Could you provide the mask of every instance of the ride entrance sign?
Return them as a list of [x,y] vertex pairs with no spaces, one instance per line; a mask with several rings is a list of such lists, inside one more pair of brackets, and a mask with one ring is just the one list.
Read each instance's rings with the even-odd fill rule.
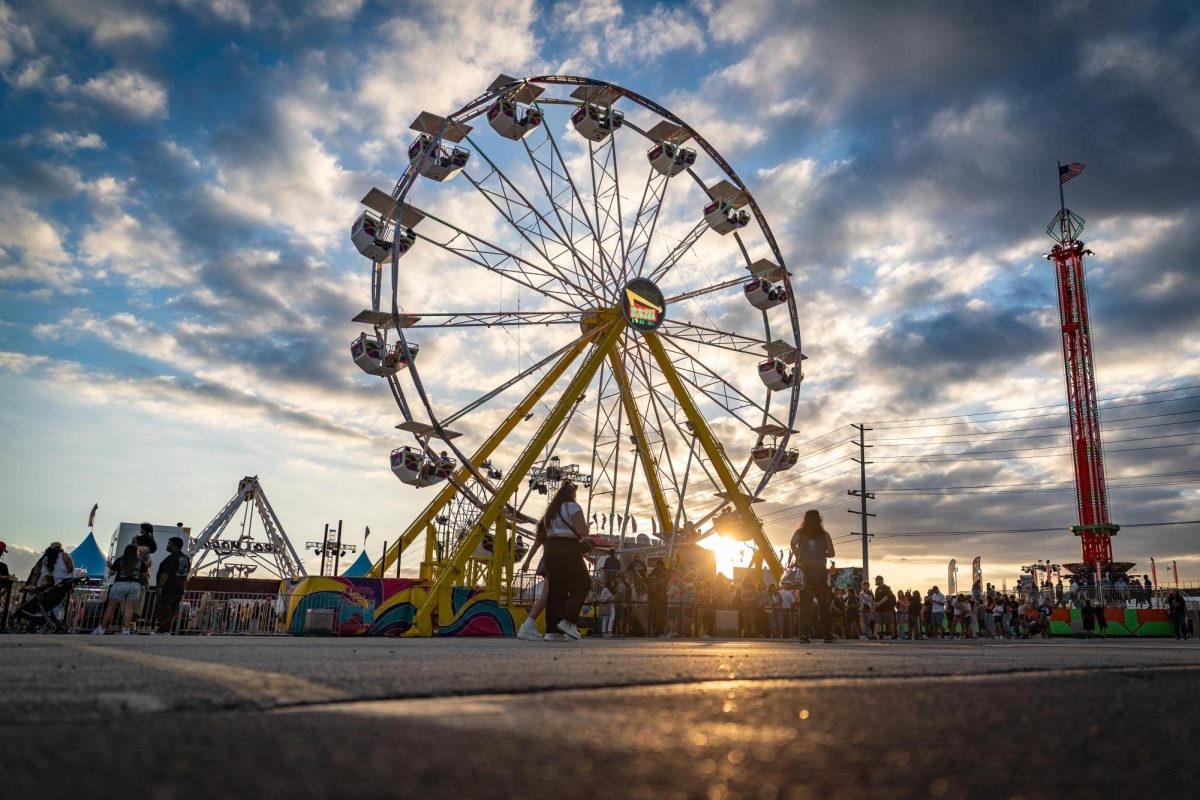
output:
[[661,326],[665,318],[665,300],[663,294],[653,282],[645,278],[636,278],[626,283],[621,296],[621,310],[625,319],[632,328],[640,332],[655,331]]

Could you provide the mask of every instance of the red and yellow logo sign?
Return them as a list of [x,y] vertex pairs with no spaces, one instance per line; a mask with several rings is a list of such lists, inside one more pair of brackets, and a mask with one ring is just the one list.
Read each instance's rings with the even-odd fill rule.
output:
[[661,292],[650,280],[643,278],[635,278],[624,287],[621,303],[622,313],[629,324],[637,330],[646,331],[656,330],[662,323],[665,317],[665,302]]

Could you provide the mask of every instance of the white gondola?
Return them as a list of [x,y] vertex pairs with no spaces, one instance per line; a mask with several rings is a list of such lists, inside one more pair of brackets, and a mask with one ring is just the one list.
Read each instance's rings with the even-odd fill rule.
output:
[[661,174],[669,177],[676,175],[693,166],[696,160],[696,151],[690,148],[682,147],[672,142],[663,141],[648,151],[647,156],[652,167]]
[[419,344],[411,343],[406,351],[400,341],[389,350],[377,339],[365,333],[351,342],[351,354],[354,361],[363,371],[376,376],[386,376],[393,375],[409,366],[419,353]]
[[424,457],[420,450],[410,447],[402,447],[392,451],[390,461],[393,473],[404,483],[410,485],[418,485],[421,478],[421,472],[424,462]]
[[426,460],[421,469],[416,485],[422,487],[434,485],[447,479],[456,467],[456,461],[443,451],[438,458]]
[[413,342],[405,349],[402,342],[397,341],[390,350],[384,354],[381,370],[378,374],[386,376],[393,375],[406,368],[413,362],[419,353],[420,344]]
[[458,147],[434,146],[433,139],[429,134],[421,133],[408,149],[410,162],[415,163],[419,173],[426,177],[440,182],[451,178],[464,168],[470,156],[469,151]]
[[745,209],[735,209],[731,204],[724,200],[716,200],[704,207],[704,218],[711,228],[718,233],[724,235],[744,227],[750,222],[750,215]]
[[765,386],[769,389],[775,391],[790,387],[793,383],[794,371],[781,360],[777,358],[760,362],[758,366],[758,375]]
[[352,227],[351,236],[352,242],[361,254],[375,262],[383,262],[390,258],[393,243],[384,238],[384,227],[379,218],[369,211],[364,211],[356,220]]
[[487,112],[488,121],[492,128],[503,137],[516,141],[525,137],[543,122],[543,113],[539,108],[521,106],[509,98],[501,97],[494,102]]
[[384,368],[383,362],[385,354],[384,349],[378,339],[364,333],[351,342],[351,354],[355,364],[360,367],[363,371],[373,375],[382,375]]
[[787,301],[786,287],[781,284],[774,284],[764,278],[755,278],[744,284],[743,290],[748,300],[756,309],[765,310],[783,304]]
[[[777,447],[769,445],[761,445],[752,449],[752,460],[757,467],[765,471],[770,465],[777,451]],[[785,471],[795,466],[798,462],[799,455],[798,450],[790,449],[783,454],[775,471]]]
[[732,508],[728,508],[717,514],[713,519],[713,528],[720,536],[739,541],[746,541],[752,537],[739,512]]
[[599,107],[590,103],[584,103],[572,114],[571,121],[576,130],[587,139],[594,142],[601,142],[624,124],[624,113],[610,108]]

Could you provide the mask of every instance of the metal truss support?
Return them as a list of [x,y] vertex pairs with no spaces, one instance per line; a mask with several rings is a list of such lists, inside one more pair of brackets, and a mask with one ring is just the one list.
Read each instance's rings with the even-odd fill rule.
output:
[[651,449],[653,445],[647,438],[632,387],[622,359],[622,354],[614,350],[609,355],[609,363],[620,392],[625,414],[628,418],[631,431],[636,440],[636,450],[647,480],[660,530],[664,535],[673,529],[673,521],[664,496],[657,467]]
[[634,219],[629,241],[627,261],[629,274],[640,276],[644,265],[662,205],[669,176],[650,169],[650,174],[647,180],[637,214]]
[[749,529],[759,555],[777,582],[782,579],[783,568],[770,541],[766,537],[762,524],[752,508],[751,497],[742,491],[720,445],[713,435],[705,419],[693,403],[687,388],[682,381],[657,335],[652,332],[643,334],[643,338],[677,399],[697,438],[716,472],[729,500],[737,510],[745,526]]
[[596,245],[602,258],[613,266],[613,290],[618,290],[625,282],[628,271],[622,215],[615,135],[610,135],[600,146],[589,141],[589,147],[595,218]]
[[[563,374],[592,339],[581,337],[545,374],[524,399],[515,406],[508,416],[476,452],[470,462],[477,465],[490,457],[492,453],[517,426],[541,398]],[[367,577],[382,577],[401,554],[423,533],[432,528],[433,521],[446,505],[450,503],[458,491],[458,487],[452,483],[448,483],[428,506],[413,521],[400,539],[391,546],[382,559],[373,565]],[[466,481],[471,473],[467,467],[461,467],[457,474],[458,481]]]
[[536,434],[510,469],[467,536],[449,561],[443,563],[424,598],[415,611],[412,631],[415,635],[428,636],[433,634],[432,614],[435,608],[448,609],[451,589],[463,576],[472,554],[482,541],[485,534],[505,512],[508,501],[538,459],[540,452],[548,443],[587,387],[625,329],[625,321],[618,316],[609,322],[592,352],[588,356]]

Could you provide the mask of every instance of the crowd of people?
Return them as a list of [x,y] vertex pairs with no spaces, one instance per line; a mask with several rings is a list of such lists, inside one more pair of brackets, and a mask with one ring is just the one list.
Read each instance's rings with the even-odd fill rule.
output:
[[[177,618],[191,566],[191,558],[184,551],[184,540],[178,536],[170,537],[166,548],[168,555],[160,561],[151,583],[152,556],[158,549],[151,523],[142,523],[136,536],[124,548],[121,554],[106,565],[106,587],[104,607],[99,623],[90,633],[98,635],[115,633],[128,635],[134,633],[134,622],[139,619],[152,624],[156,635],[169,635]],[[54,596],[45,610],[61,631],[66,629],[64,616],[70,592],[54,590],[87,575],[77,568],[69,554],[58,541],[51,543],[35,562],[24,584],[25,597]],[[1,575],[8,577],[6,566]]]
[[[1143,583],[1119,578],[1104,597],[1076,580],[1040,591],[1000,591],[991,585],[976,585],[967,593],[944,593],[939,586],[895,592],[880,575],[857,586],[831,588],[827,563],[836,553],[818,511],[809,511],[791,541],[792,567],[784,583],[757,582],[749,575],[738,583],[723,575],[700,575],[692,564],[673,567],[660,558],[648,565],[637,553],[624,565],[612,551],[595,555],[595,575],[590,578],[584,557],[588,550],[586,519],[574,498],[574,487],[566,483],[551,500],[523,566],[526,572],[540,547],[546,550],[535,574],[545,583],[517,636],[529,640],[578,639],[582,608],[591,606],[595,636],[708,637],[719,634],[752,637],[836,640],[1013,639],[1048,638],[1055,606],[1079,607],[1084,637],[1106,638],[1109,624],[1130,603],[1149,606],[1154,600],[1148,576]],[[1168,599],[1169,612],[1180,639],[1188,635],[1185,604],[1177,592]],[[539,634],[534,620],[545,610],[547,634]]]

